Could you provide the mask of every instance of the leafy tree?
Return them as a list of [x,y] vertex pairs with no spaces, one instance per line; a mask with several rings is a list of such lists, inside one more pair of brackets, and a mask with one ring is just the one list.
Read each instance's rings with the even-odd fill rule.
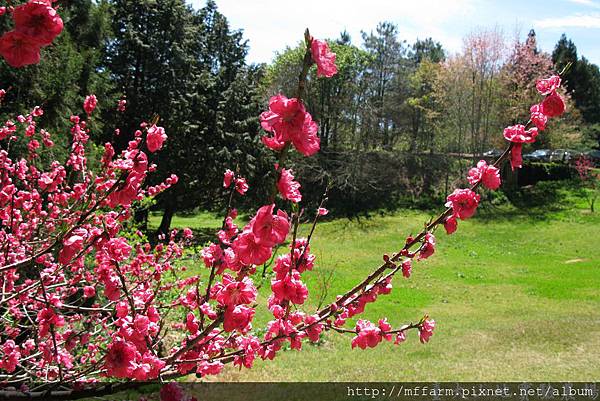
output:
[[[164,212],[159,232],[167,232],[175,210],[184,211],[199,207],[214,207],[220,194],[207,188],[218,188],[224,166],[245,165],[250,169],[257,168],[258,148],[258,97],[255,87],[261,75],[261,67],[245,66],[247,46],[241,32],[231,30],[225,17],[219,13],[215,1],[209,1],[205,7],[196,12],[182,0],[145,0],[141,1],[111,0],[115,38],[108,46],[106,64],[128,101],[128,110],[122,115],[121,146],[125,145],[137,128],[137,122],[158,116],[169,137],[165,150],[155,157],[161,167],[155,179],[159,181],[175,171],[181,179],[168,196],[158,197],[159,206]],[[243,171],[248,176],[254,171]]]
[[535,85],[537,80],[551,75],[553,70],[553,64],[550,55],[538,50],[535,31],[531,30],[525,42],[515,41],[513,48],[509,57],[502,70],[502,81],[505,87],[507,103],[507,115],[509,119],[507,123],[513,123],[524,119],[528,119],[528,110],[522,105],[533,104],[539,97]]
[[552,54],[552,60],[557,70],[562,71],[570,63],[572,67],[566,70],[562,76],[566,87],[571,91],[575,89],[577,85],[577,79],[575,67],[577,63],[578,59],[577,49],[574,43],[563,33],[558,41]]
[[[69,127],[65,120],[64,116],[83,114],[82,105],[84,97],[88,94],[94,92],[101,94],[107,91],[111,85],[107,74],[99,68],[101,60],[103,43],[110,34],[106,16],[106,4],[102,2],[98,3],[90,0],[59,1],[61,17],[65,27],[52,45],[42,49],[41,63],[14,70],[4,62],[0,62],[0,81],[7,92],[5,100],[0,108],[0,118],[4,120],[25,112],[35,105],[43,106],[45,112],[40,121],[53,135],[56,146],[51,151],[55,157],[65,157],[67,143],[70,138]],[[0,30],[5,31],[10,24],[10,18],[5,17],[0,18]],[[102,125],[100,121],[93,120],[92,126]],[[12,152],[19,152],[23,149],[13,148]]]
[[413,61],[417,65],[423,61],[427,60],[434,63],[438,63],[444,61],[446,57],[441,43],[435,41],[431,38],[428,38],[424,40],[417,39],[415,43],[411,47],[409,54],[409,56]]
[[563,34],[555,47],[552,57],[554,63],[557,70],[561,71],[571,62],[571,66],[564,74],[564,81],[569,93],[574,101],[576,106],[580,111],[585,122],[590,123],[600,123],[600,72],[599,67],[589,62],[585,57],[578,58],[577,49],[574,43]]
[[372,138],[380,139],[381,146],[386,149],[391,149],[396,141],[398,132],[394,123],[394,115],[397,111],[396,102],[392,102],[392,88],[394,84],[394,79],[398,74],[401,60],[406,54],[405,44],[399,40],[397,26],[390,22],[383,22],[378,24],[375,33],[362,32],[363,46],[372,59],[365,72],[367,96],[365,100],[369,109],[365,116],[365,122],[363,140],[364,148],[375,147]]
[[[307,78],[305,102],[313,117],[319,124],[319,133],[322,149],[338,149],[344,147],[354,147],[358,140],[360,132],[359,125],[362,118],[363,74],[371,59],[366,52],[352,45],[349,36],[346,32],[342,32],[339,39],[329,42],[329,46],[336,55],[337,74],[331,78],[325,79],[316,77],[316,70],[311,70]],[[294,48],[288,48],[277,55],[273,63],[269,68],[265,77],[264,89],[267,94],[272,95],[280,92],[295,93],[297,84],[297,77],[300,72],[299,65],[304,53],[304,44],[300,45]]]
[[433,62],[426,58],[422,58],[414,72],[409,77],[408,87],[410,95],[406,100],[406,110],[409,115],[411,120],[410,139],[410,151],[414,153],[418,149],[426,149],[433,152],[434,148],[435,134],[435,121],[439,116],[438,106],[435,101],[434,89],[436,80],[440,72],[441,66],[439,63]]

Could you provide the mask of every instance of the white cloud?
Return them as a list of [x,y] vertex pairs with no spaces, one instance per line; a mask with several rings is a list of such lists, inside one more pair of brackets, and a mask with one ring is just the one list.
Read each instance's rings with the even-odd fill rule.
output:
[[[475,9],[474,4],[476,0],[431,0],[409,1],[387,0],[370,0],[368,4],[351,2],[346,0],[304,0],[304,2],[275,0],[256,0],[250,1],[228,0],[217,0],[217,7],[228,19],[234,28],[242,28],[250,42],[250,61],[267,62],[271,60],[275,51],[283,49],[287,46],[293,46],[301,40],[305,28],[309,27],[313,36],[323,38],[336,38],[342,30],[348,30],[355,44],[360,44],[361,40],[360,31],[372,31],[380,21],[391,21],[398,25],[400,38],[412,43],[417,37],[424,38],[430,36],[439,41],[450,51],[460,50],[462,33],[448,28],[448,24],[456,25],[472,19]],[[205,0],[190,0],[196,8],[205,5]]]
[[576,15],[552,18],[547,18],[534,21],[534,26],[537,28],[577,28],[600,29],[600,15],[596,14],[592,15],[588,14],[578,14]]
[[600,4],[596,3],[591,0],[568,0],[569,2],[581,5],[597,8],[600,8]]

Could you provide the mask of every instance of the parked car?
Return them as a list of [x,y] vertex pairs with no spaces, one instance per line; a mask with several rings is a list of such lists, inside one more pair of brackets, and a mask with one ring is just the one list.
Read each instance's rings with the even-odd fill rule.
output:
[[575,162],[582,153],[573,150],[565,149],[557,149],[551,153],[549,160],[550,162],[561,163],[568,163]]
[[574,164],[583,154],[582,152],[573,150],[567,150],[566,153],[565,158],[567,163]]
[[591,150],[589,151],[584,153],[586,157],[590,159],[596,166],[600,166],[600,150]]
[[502,155],[503,151],[497,149],[493,149],[483,153],[484,158],[485,157],[496,158]]
[[550,157],[552,153],[552,151],[548,149],[538,149],[531,153],[523,155],[523,157],[525,160],[541,162],[546,162],[550,160]]

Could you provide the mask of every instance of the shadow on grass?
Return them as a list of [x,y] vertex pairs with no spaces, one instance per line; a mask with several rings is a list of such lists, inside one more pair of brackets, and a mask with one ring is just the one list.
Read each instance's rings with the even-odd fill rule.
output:
[[568,194],[573,191],[572,185],[562,182],[540,182],[535,185],[525,186],[513,191],[508,191],[488,194],[485,199],[482,199],[481,206],[477,218],[484,221],[501,219],[510,220],[521,219],[525,217],[537,220],[545,220],[550,218],[557,213],[574,208],[573,200]]
[[205,227],[199,228],[197,227],[192,229],[193,237],[191,245],[201,247],[205,245],[210,242],[214,242],[217,239],[216,234],[218,230],[217,228],[211,228]]

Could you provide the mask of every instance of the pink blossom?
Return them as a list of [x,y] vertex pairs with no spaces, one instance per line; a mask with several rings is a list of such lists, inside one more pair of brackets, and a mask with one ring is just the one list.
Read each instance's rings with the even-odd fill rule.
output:
[[80,235],[72,235],[63,242],[63,248],[60,250],[58,258],[59,263],[66,264],[70,262],[74,256],[80,252],[83,246],[84,238]]
[[224,174],[223,185],[224,188],[229,188],[232,182],[235,175],[235,174],[232,170],[228,169],[227,169]]
[[96,292],[94,287],[92,286],[85,286],[83,289],[83,293],[85,298],[90,298],[94,296],[95,296]]
[[251,336],[246,337],[242,337],[239,341],[239,348],[245,351],[241,356],[236,356],[234,360],[234,366],[244,366],[247,368],[252,368],[255,357],[256,352],[260,349],[260,343],[257,337]]
[[524,126],[520,124],[514,126],[510,126],[504,129],[504,138],[509,141],[513,142],[511,149],[511,168],[513,169],[522,167],[522,143],[533,143],[538,134],[538,130],[536,127],[525,130]]
[[285,147],[286,143],[277,139],[277,137],[270,137],[264,136],[260,138],[264,145],[273,150],[278,152],[282,150]]
[[40,48],[38,43],[33,39],[31,37],[19,32],[10,31],[3,34],[0,38],[0,54],[11,67],[18,68],[32,64],[38,64],[40,61]]
[[211,308],[210,304],[206,303],[205,303],[200,306],[200,311],[210,319],[214,319],[213,320],[217,318],[217,313]]
[[118,101],[117,110],[117,111],[121,112],[125,112],[126,110],[127,101],[125,99],[121,99]]
[[402,268],[402,273],[404,277],[408,278],[411,276],[412,270],[412,263],[410,259],[407,259],[403,261],[401,266]]
[[276,95],[271,98],[269,104],[269,110],[262,113],[260,117],[261,125],[265,131],[275,133],[272,138],[263,139],[264,144],[275,150],[281,150],[285,144],[291,142],[295,146],[298,151],[306,156],[310,156],[318,151],[320,146],[320,141],[317,135],[318,128],[317,124],[313,121],[311,115],[306,111],[302,102],[295,98],[289,99],[282,95]]
[[554,91],[542,101],[540,108],[542,113],[548,117],[555,117],[559,116],[564,113],[565,109],[565,105],[564,101],[560,95],[555,91]]
[[433,331],[435,327],[435,321],[427,317],[419,327],[419,331],[420,341],[421,343],[425,343],[429,341],[430,337],[433,335]]
[[511,149],[511,160],[510,158],[511,169],[513,170],[516,168],[521,168],[522,166],[522,143],[513,143]]
[[418,258],[421,259],[425,259],[431,256],[435,251],[435,246],[436,244],[434,235],[428,232],[425,236],[423,242],[423,243],[420,249]]
[[63,28],[63,22],[54,8],[52,8],[49,2],[44,0],[31,0],[13,9],[13,18],[15,22],[15,30],[31,38],[41,46],[46,46],[52,43],[55,37],[59,35]]
[[165,366],[166,363],[151,353],[146,351],[142,358],[141,363],[134,363],[135,369],[133,373],[132,372],[132,377],[136,380],[143,381],[157,378],[159,374],[161,369]]
[[319,341],[321,333],[323,329],[323,324],[315,323],[320,320],[320,315],[305,315],[304,323],[308,326],[305,331],[310,341],[315,342]]
[[290,225],[287,213],[282,210],[278,210],[276,215],[273,215],[274,208],[274,204],[261,207],[252,221],[252,233],[253,233],[257,243],[264,246],[271,247],[281,243],[285,240],[290,228]]
[[532,123],[536,126],[539,131],[543,131],[546,127],[548,117],[542,113],[540,104],[536,104],[532,106],[531,105],[530,111],[531,115],[530,116]]
[[309,294],[306,286],[300,279],[300,273],[295,270],[281,279],[275,279],[271,281],[271,286],[273,293],[277,299],[281,301],[288,300],[295,304],[303,304]]
[[378,322],[378,326],[381,331],[382,338],[386,340],[387,341],[391,341],[392,337],[391,333],[388,332],[391,331],[392,327],[388,322],[386,317],[385,319],[380,319]]
[[302,130],[307,113],[302,102],[295,98],[289,99],[282,95],[276,95],[271,98],[269,102],[269,111],[263,112],[260,117],[261,124],[262,128],[269,132],[275,132],[278,139],[282,142],[287,142],[292,140],[292,138],[302,136]]
[[92,94],[86,97],[83,105],[84,109],[88,116],[92,114],[97,105],[97,100],[96,96]]
[[119,378],[130,378],[133,372],[134,368],[133,364],[136,357],[137,352],[134,345],[121,339],[116,339],[109,345],[104,366],[107,371],[108,376]]
[[256,310],[243,305],[237,305],[235,306],[228,306],[225,312],[224,316],[224,320],[223,327],[226,332],[230,332],[234,330],[237,330],[243,333],[247,331],[249,325],[252,320]]
[[549,78],[538,80],[536,83],[536,88],[541,95],[547,95],[551,93],[560,87],[561,79],[558,75],[554,75]]
[[311,116],[307,112],[303,127],[303,136],[292,138],[292,143],[297,150],[305,156],[310,156],[318,152],[320,148],[320,140],[317,134],[318,130],[318,125],[313,121]]
[[147,131],[147,147],[149,151],[153,153],[162,148],[164,141],[168,138],[163,127],[159,127],[153,124]]
[[120,262],[126,259],[130,256],[132,248],[124,237],[120,237],[118,238],[112,238],[108,240],[104,248],[107,254],[111,259],[115,261]]
[[48,335],[51,326],[58,327],[62,327],[65,323],[65,319],[61,316],[56,313],[51,307],[47,307],[40,310],[37,315],[37,321],[39,325],[39,330],[38,335],[42,338]]
[[492,165],[488,165],[484,159],[478,162],[476,167],[470,169],[468,177],[468,180],[471,185],[473,185],[480,181],[487,189],[495,190],[499,187],[501,182],[499,169]]
[[148,317],[141,314],[136,314],[133,326],[137,333],[144,335],[148,334],[148,332],[150,321]]
[[232,249],[234,250],[240,261],[246,265],[252,265],[250,264],[259,265],[264,263],[272,256],[272,251],[271,247],[260,244],[254,234],[251,232],[244,232],[237,237],[232,244]]
[[463,220],[467,219],[473,216],[480,200],[480,195],[469,189],[455,189],[453,193],[447,197],[446,207],[452,207],[454,216]]
[[199,324],[193,312],[189,312],[186,317],[186,328],[190,333],[191,334],[195,334],[198,332]]
[[317,77],[331,77],[337,73],[337,67],[335,63],[336,59],[336,54],[330,51],[330,49],[326,41],[314,39],[311,42],[311,50],[312,58],[317,66]]
[[509,141],[515,143],[533,143],[538,134],[538,129],[534,127],[527,130],[525,130],[525,126],[521,124],[516,125],[507,127],[504,130],[504,138]]
[[404,331],[402,331],[397,334],[396,339],[394,343],[396,345],[401,343],[405,341],[406,339],[406,335]]
[[205,266],[211,268],[217,263],[221,261],[223,257],[223,250],[218,244],[212,243],[210,245],[204,248],[201,252]]
[[319,207],[317,210],[318,215],[320,216],[324,216],[328,214],[329,212],[329,210],[325,208]]
[[291,254],[293,253],[294,259],[294,264],[293,269],[294,269],[301,273],[307,270],[312,270],[314,265],[315,256],[310,253],[310,248],[305,238],[297,238],[296,241],[290,244],[290,249],[294,248],[292,253],[287,252],[277,257],[273,270],[276,274],[277,279],[283,278],[292,268],[291,263]]
[[115,308],[116,316],[120,318],[124,318],[129,312],[129,306],[127,302],[125,301],[121,301],[116,304]]
[[238,193],[242,195],[243,195],[248,191],[249,187],[247,183],[245,178],[241,177],[235,180],[235,188]]
[[379,344],[382,340],[381,329],[377,327],[371,322],[362,319],[357,322],[356,327],[357,335],[353,338],[352,343],[352,348],[358,347],[362,349],[373,348]]
[[279,179],[277,185],[279,192],[283,199],[293,201],[291,202],[297,203],[302,200],[302,196],[300,192],[301,184],[294,180],[294,176],[292,171],[284,168],[281,171]]
[[236,281],[230,276],[226,274],[223,281],[224,286],[218,293],[216,297],[217,301],[222,305],[227,306],[234,306],[242,304],[248,304],[252,303],[256,300],[257,292],[256,288],[250,278],[246,277],[240,281]]
[[15,371],[19,361],[21,357],[21,352],[19,352],[19,348],[13,340],[8,340],[3,344],[2,349],[4,353],[4,360],[0,362],[0,369],[5,369],[9,374]]
[[[208,375],[218,375],[222,371],[224,366],[222,362],[218,361],[211,362],[205,361],[201,361],[198,365],[195,373],[201,377]],[[197,401],[193,396],[188,401]]]
[[456,231],[457,227],[457,222],[456,217],[455,215],[451,215],[444,220],[444,227],[448,235],[452,234]]

